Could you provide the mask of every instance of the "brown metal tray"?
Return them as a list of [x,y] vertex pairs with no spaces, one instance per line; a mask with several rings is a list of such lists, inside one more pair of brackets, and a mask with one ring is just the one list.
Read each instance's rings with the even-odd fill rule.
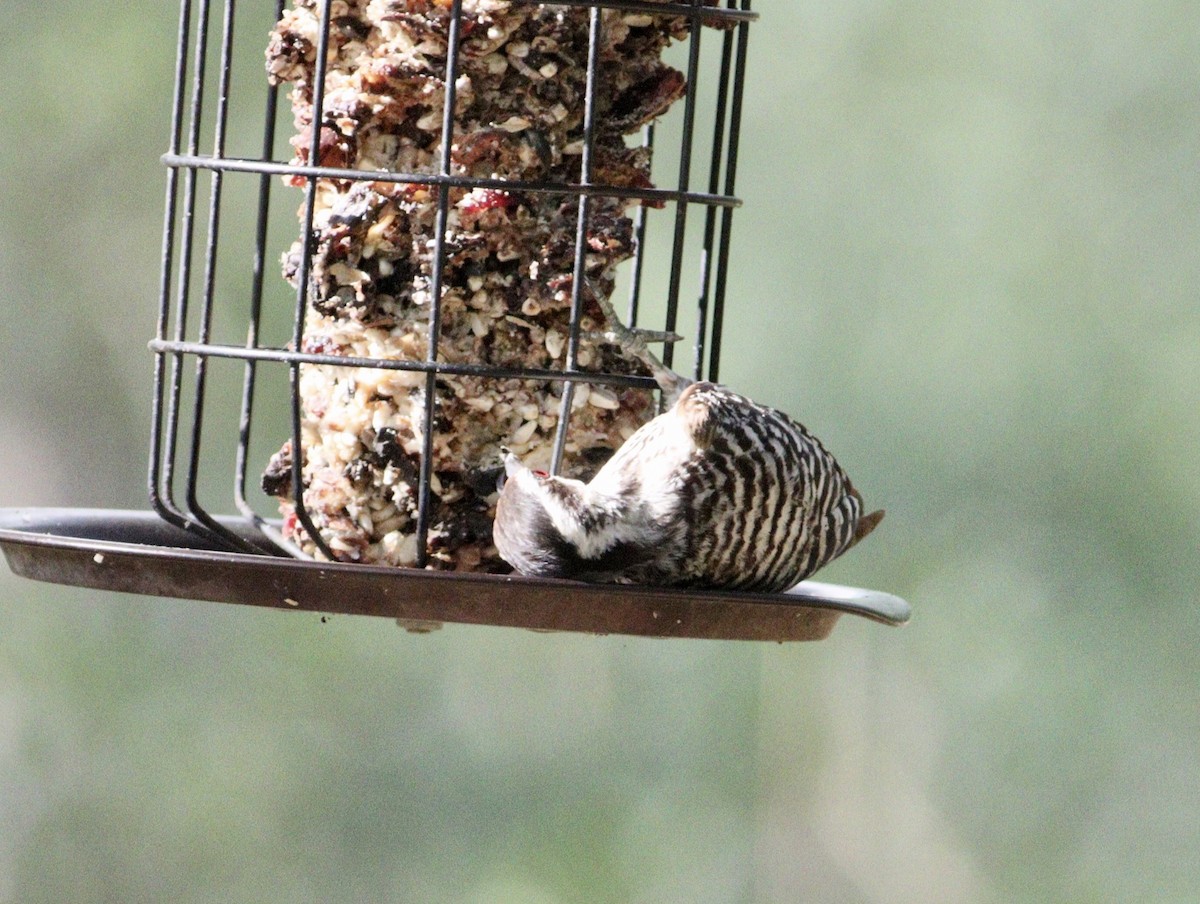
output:
[[[891,594],[805,580],[785,594],[701,591],[626,585],[608,585],[508,576],[466,574],[299,560],[276,555],[231,553],[212,548],[204,540],[169,524],[152,512],[98,509],[0,508],[0,545],[14,574],[37,580],[104,590],[328,613],[383,616],[420,631],[444,622],[518,627],[536,630],[671,637],[789,641],[824,639],[842,614],[850,613],[891,625],[901,625],[911,616],[908,603]],[[239,519],[226,519],[227,526],[253,541],[256,531]]]

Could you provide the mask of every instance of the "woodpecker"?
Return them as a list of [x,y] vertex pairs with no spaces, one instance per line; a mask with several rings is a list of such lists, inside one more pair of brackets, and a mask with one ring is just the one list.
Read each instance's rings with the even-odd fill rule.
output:
[[690,381],[664,365],[649,349],[647,342],[678,342],[679,335],[629,328],[620,321],[606,295],[585,276],[585,285],[609,328],[597,337],[648,368],[660,388],[666,410],[634,433],[588,483],[529,469],[508,452],[492,533],[500,556],[522,574],[603,582],[637,583],[778,592],[791,588],[867,536],[885,516],[882,509],[865,515],[862,498],[832,454],[801,424],[781,412],[755,402],[718,383]]
[[510,452],[504,460],[506,477],[497,505],[493,535],[500,555],[521,574],[592,581],[690,586],[775,592],[786,590],[837,557],[871,532],[883,517],[883,510],[864,515],[862,499],[837,461],[805,427],[779,411],[763,406],[719,384],[689,381],[659,366],[655,376],[674,405],[634,433],[588,483],[527,469]]

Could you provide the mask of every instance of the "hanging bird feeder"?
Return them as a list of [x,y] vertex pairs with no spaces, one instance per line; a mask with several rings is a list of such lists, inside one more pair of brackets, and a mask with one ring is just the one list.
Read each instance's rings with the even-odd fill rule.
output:
[[[149,512],[63,509],[0,510],[0,542],[14,572],[31,578],[100,589],[313,611],[387,616],[415,630],[450,622],[598,633],[781,641],[824,638],[843,612],[901,625],[910,607],[893,595],[805,580],[783,593],[580,582],[512,575],[493,543],[492,520],[506,455],[542,472],[586,480],[658,411],[658,383],[642,357],[626,354],[616,335],[663,343],[661,363],[671,369],[679,331],[692,336],[691,380],[718,380],[747,41],[754,14],[748,0],[576,0],[551,4],[504,0],[302,0],[270,9],[182,0],[168,169],[160,305],[155,339]],[[686,272],[699,274],[692,324],[680,325]],[[266,73],[255,75],[237,64],[266,49]],[[627,297],[619,323],[614,297]]]

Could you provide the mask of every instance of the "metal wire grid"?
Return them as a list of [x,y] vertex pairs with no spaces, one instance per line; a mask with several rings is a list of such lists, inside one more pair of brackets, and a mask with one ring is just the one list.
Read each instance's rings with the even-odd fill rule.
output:
[[[732,211],[741,202],[733,195],[749,24],[757,18],[749,0],[658,2],[639,0],[559,0],[551,5],[590,9],[581,178],[577,184],[470,178],[450,172],[462,0],[451,2],[439,171],[433,174],[368,171],[280,162],[274,159],[278,87],[267,90],[260,156],[250,159],[226,155],[236,0],[223,0],[212,154],[199,151],[214,1],[181,0],[170,145],[162,160],[168,166],[157,331],[149,347],[155,353],[149,488],[152,507],[168,522],[236,552],[304,554],[253,507],[246,492],[257,370],[261,363],[283,363],[289,370],[293,499],[297,519],[325,557],[335,558],[313,523],[303,501],[300,374],[302,364],[420,371],[425,373],[425,404],[418,492],[417,567],[425,566],[429,530],[435,382],[439,374],[561,382],[563,390],[552,468],[561,464],[575,382],[655,388],[650,378],[579,370],[578,359],[583,303],[582,283],[590,198],[605,196],[676,205],[664,329],[673,332],[678,321],[689,206],[705,208],[693,364],[694,378],[718,379]],[[446,224],[451,188],[478,188],[577,195],[579,199],[566,362],[563,370],[519,369],[438,360]],[[316,187],[319,179],[397,182],[435,187],[437,198],[427,359],[421,363],[302,352],[308,295]],[[691,19],[677,187],[672,189],[619,187],[592,182],[592,154],[602,8]],[[244,360],[234,484],[234,504],[270,543],[253,543],[208,512],[199,500],[201,446],[211,358]],[[257,175],[258,187],[247,336],[244,346],[212,342],[216,263],[224,175]],[[305,178],[301,257],[290,348],[260,345],[272,178],[284,175]],[[703,25],[720,25],[722,41],[708,179],[704,192],[692,188],[691,171]],[[332,0],[318,0],[320,15],[313,93],[309,161],[318,160]],[[647,221],[644,203],[634,213],[635,250],[631,272],[627,323],[638,323]],[[202,267],[192,252],[198,197],[197,175],[202,169],[212,172]],[[184,361],[195,358],[190,426],[183,423]],[[182,503],[176,498],[181,444],[186,435]],[[194,276],[202,268],[198,313],[193,308]],[[653,145],[654,125],[643,129],[643,144]],[[668,343],[662,358],[671,367],[674,350]],[[283,14],[285,0],[275,0],[275,21]],[[194,318],[195,340],[187,339]]]

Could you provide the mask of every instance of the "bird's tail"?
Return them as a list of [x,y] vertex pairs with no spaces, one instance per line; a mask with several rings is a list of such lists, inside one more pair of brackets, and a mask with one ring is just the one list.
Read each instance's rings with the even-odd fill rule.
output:
[[[872,532],[883,518],[886,512],[881,509],[868,514],[862,515],[858,518],[854,531],[849,541],[839,554],[844,553],[853,547]],[[848,490],[848,494],[856,503],[859,511],[863,510],[863,500],[859,491],[851,486]]]
[[873,531],[885,516],[885,510],[881,509],[863,516],[859,519],[854,533],[849,544],[844,548],[847,550],[851,548]]

